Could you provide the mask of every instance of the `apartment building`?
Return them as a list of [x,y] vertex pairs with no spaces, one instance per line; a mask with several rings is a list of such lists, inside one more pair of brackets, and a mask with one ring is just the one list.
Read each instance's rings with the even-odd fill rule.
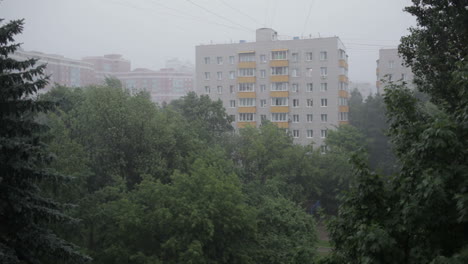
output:
[[414,86],[412,81],[414,76],[410,68],[405,66],[402,59],[398,53],[398,49],[394,48],[395,49],[379,49],[379,59],[376,61],[377,63],[376,73],[377,81],[376,80],[377,93],[382,94],[384,93],[384,87],[386,82],[392,82],[397,83],[406,82],[410,88]]
[[329,129],[334,129],[340,124],[348,123],[348,68],[347,57],[344,46],[338,37],[302,39],[298,37],[280,41],[275,30],[267,28],[261,28],[256,31],[256,42],[241,41],[233,44],[222,44],[200,45],[196,47],[196,89],[199,94],[207,94],[214,100],[221,99],[227,111],[235,120],[234,126],[238,128],[249,126],[259,126],[263,120],[269,120],[281,128],[288,129],[292,135],[295,143],[305,145],[313,143],[321,147]]
[[33,58],[38,60],[37,65],[47,64],[44,73],[49,76],[49,84],[42,90],[39,92],[46,92],[48,89],[56,84],[72,87],[86,86],[96,82],[93,65],[84,61],[67,58],[61,55],[50,54],[34,51],[26,51],[19,49],[9,57],[18,60],[25,60]]

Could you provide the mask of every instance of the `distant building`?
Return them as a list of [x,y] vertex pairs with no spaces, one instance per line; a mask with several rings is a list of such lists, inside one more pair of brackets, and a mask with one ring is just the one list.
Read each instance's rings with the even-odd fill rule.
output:
[[131,63],[129,60],[125,59],[119,54],[109,54],[102,56],[94,56],[86,57],[82,58],[82,60],[93,65],[97,80],[101,82],[106,78],[104,77],[110,76],[114,73],[119,72],[131,72]]
[[177,71],[173,69],[162,69],[157,71],[141,68],[137,68],[132,71],[126,72],[119,72],[113,73],[113,76],[120,80],[124,87],[132,91],[146,91],[150,93],[152,101],[159,103],[167,102],[168,103],[173,100],[181,97],[187,94],[188,92],[193,90],[193,73]]
[[397,49],[379,49],[379,59],[375,62],[377,62],[376,76],[377,78],[376,85],[377,89],[377,93],[383,94],[384,90],[384,83],[382,80],[395,82],[396,83],[400,83],[403,81],[407,83],[411,88],[413,85],[412,79],[413,81],[414,76],[410,68],[406,67],[403,63],[403,59],[399,55]]
[[18,50],[13,54],[10,57],[17,60],[24,60],[32,58],[38,59],[37,65],[46,64],[45,74],[50,76],[49,83],[46,87],[46,89],[39,92],[44,92],[56,84],[72,87],[77,87],[84,86],[96,83],[95,72],[92,64],[79,60],[72,59],[59,55],[41,53],[43,52]]
[[363,98],[364,99],[366,99],[368,96],[373,95],[376,93],[376,88],[373,84],[364,82],[350,82],[349,87],[349,91],[351,92],[356,89],[359,91]]
[[305,145],[314,142],[318,147],[322,145],[329,129],[334,129],[340,124],[348,124],[348,63],[344,45],[338,37],[303,39],[296,37],[286,40],[279,40],[275,30],[267,28],[263,28],[256,31],[256,42],[241,41],[234,44],[219,44],[201,45],[196,47],[196,89],[199,94],[208,94],[213,100],[221,99],[227,111],[235,120],[235,125],[238,129],[247,126],[259,126],[263,120],[269,120],[281,128],[289,129],[294,139],[294,143]]

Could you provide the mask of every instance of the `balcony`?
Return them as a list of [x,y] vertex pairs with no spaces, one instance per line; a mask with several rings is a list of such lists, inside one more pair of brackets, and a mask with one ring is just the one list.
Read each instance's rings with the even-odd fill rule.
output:
[[271,122],[276,125],[280,128],[289,128],[289,123],[287,122]]
[[339,90],[339,97],[345,98],[349,98],[349,94],[348,91],[343,90]]
[[255,83],[256,81],[256,77],[254,76],[250,77],[237,77],[237,82],[240,83]]
[[270,82],[289,82],[289,75],[272,75],[274,76],[270,76]]
[[237,122],[237,127],[239,128],[252,127],[256,127],[256,122],[254,121],[252,122]]
[[289,97],[289,92],[287,91],[270,91],[270,97]]
[[339,75],[339,81],[342,82],[348,83],[348,77],[345,75]]
[[349,112],[349,106],[339,106],[339,112]]
[[289,66],[289,61],[287,60],[271,60],[269,64],[272,67],[285,67]]
[[238,92],[237,95],[238,98],[256,98],[256,93],[254,92]]
[[289,106],[271,106],[270,108],[270,112],[273,113],[288,113],[289,111]]
[[236,108],[238,109],[238,113],[256,113],[256,107],[254,106],[252,107],[240,107]]
[[340,59],[339,62],[339,67],[345,67],[343,68],[348,69],[348,64],[346,60],[342,59]]
[[238,64],[238,68],[256,68],[256,62],[254,61],[250,62],[239,62]]

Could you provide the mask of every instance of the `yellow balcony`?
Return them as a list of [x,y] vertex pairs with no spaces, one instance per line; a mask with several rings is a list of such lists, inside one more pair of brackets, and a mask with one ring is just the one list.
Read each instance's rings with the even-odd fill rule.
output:
[[256,62],[252,61],[254,62],[239,62],[238,64],[238,68],[256,68]]
[[252,127],[256,127],[256,122],[237,122],[237,127],[239,128]]
[[276,76],[271,76],[270,78],[270,82],[289,82],[289,76],[287,75],[274,75]]
[[238,98],[256,98],[256,93],[254,92],[238,92],[237,95]]
[[347,64],[346,60],[340,59],[339,62],[339,67],[343,67],[347,69],[348,69],[348,62]]
[[344,75],[339,75],[339,81],[343,82],[348,83],[348,77]]
[[273,113],[288,113],[289,111],[289,107],[287,106],[271,106],[270,108],[270,112]]
[[340,125],[345,124],[349,124],[349,121],[339,121],[339,123]]
[[349,93],[347,91],[343,90],[339,90],[339,97],[345,98],[349,98]]
[[269,65],[272,67],[285,67],[289,66],[289,61],[287,60],[271,60]]
[[280,48],[282,49],[273,49],[272,52],[283,51],[288,51],[288,49],[284,48]]
[[238,113],[256,113],[256,107],[238,107]]
[[255,53],[255,51],[240,51],[237,53],[242,54]]
[[270,97],[287,97],[289,96],[289,92],[287,91],[271,91],[270,93]]
[[256,77],[237,77],[237,82],[240,83],[255,83],[256,81]]
[[271,122],[276,125],[280,128],[289,128],[289,123],[287,122]]
[[349,112],[349,106],[339,106],[339,112]]

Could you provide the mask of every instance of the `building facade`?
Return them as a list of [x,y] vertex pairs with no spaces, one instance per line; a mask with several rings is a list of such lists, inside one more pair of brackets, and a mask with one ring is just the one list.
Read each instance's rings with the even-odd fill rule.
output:
[[410,88],[414,86],[412,81],[414,76],[410,68],[405,66],[403,60],[398,53],[398,49],[379,49],[379,59],[375,62],[377,62],[376,76],[377,78],[376,85],[377,89],[377,93],[383,94],[384,92],[385,83],[392,82],[397,83],[406,82]]
[[234,126],[240,128],[247,126],[259,126],[263,120],[269,120],[280,127],[288,129],[292,135],[295,143],[305,145],[313,143],[317,146],[321,146],[327,135],[327,130],[336,128],[340,124],[348,123],[348,66],[345,48],[339,37],[305,39],[295,38],[288,40],[278,40],[276,31],[268,28],[264,28],[256,30],[256,41],[231,44],[200,45],[196,47],[196,85],[197,93],[209,95],[213,100],[221,99],[228,113],[235,119]]
[[60,55],[42,53],[42,52],[18,50],[13,54],[10,57],[17,60],[25,60],[33,58],[38,60],[37,65],[47,64],[44,73],[49,76],[49,84],[42,90],[39,92],[45,92],[50,88],[56,84],[72,87],[77,87],[89,85],[96,83],[96,80],[93,65],[84,61],[71,59]]

